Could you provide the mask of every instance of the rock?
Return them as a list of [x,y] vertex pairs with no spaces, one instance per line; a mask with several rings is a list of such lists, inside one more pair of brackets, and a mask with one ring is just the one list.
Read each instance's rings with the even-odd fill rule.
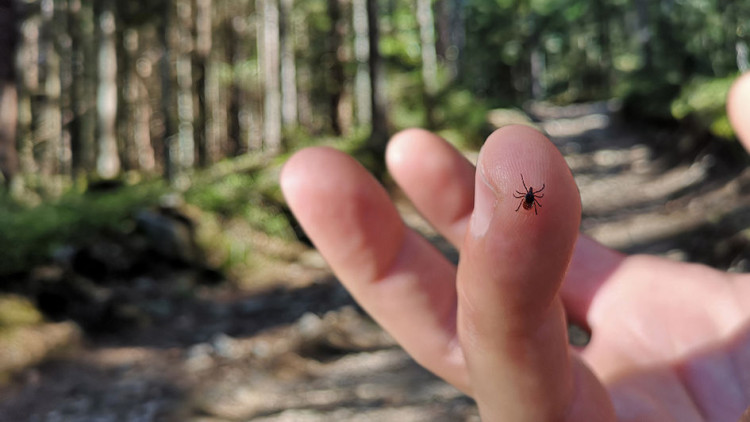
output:
[[173,259],[188,264],[193,264],[200,256],[194,237],[195,231],[192,221],[175,211],[165,212],[167,211],[158,212],[151,210],[141,210],[136,216],[137,230],[147,238],[150,248],[161,255],[169,259]]
[[81,330],[71,322],[63,322],[0,328],[0,376],[6,376],[30,366],[36,365],[49,358],[79,345],[81,338]]
[[235,339],[223,333],[219,333],[214,335],[211,341],[211,345],[213,348],[215,354],[220,357],[228,359],[233,359],[238,357],[238,349]]
[[303,340],[308,341],[316,340],[322,335],[325,328],[320,317],[311,312],[307,312],[301,317],[297,323],[298,330],[301,335]]
[[188,348],[185,363],[187,369],[192,372],[197,372],[208,368],[213,365],[213,355],[214,349],[211,344],[205,343],[200,343]]

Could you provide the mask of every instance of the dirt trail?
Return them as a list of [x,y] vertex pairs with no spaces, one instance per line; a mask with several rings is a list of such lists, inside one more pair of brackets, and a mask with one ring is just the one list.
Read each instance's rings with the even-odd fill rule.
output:
[[[132,330],[122,337],[90,339],[85,346],[38,367],[24,371],[0,391],[0,422],[169,421],[214,422],[243,421],[281,422],[354,421],[479,421],[473,401],[418,366],[381,330],[361,312],[331,276],[317,254],[307,250],[297,261],[273,271],[280,287],[259,293],[209,287],[169,312],[161,323]],[[580,187],[584,213],[582,230],[608,245],[630,252],[646,252],[699,261],[739,271],[748,271],[750,252],[747,228],[750,224],[750,172],[715,172],[718,162],[707,156],[697,162],[665,169],[662,161],[647,144],[649,134],[618,122],[611,102],[561,108],[536,105],[531,110],[565,155]],[[401,197],[397,202],[407,222],[432,240],[454,260],[458,257]]]

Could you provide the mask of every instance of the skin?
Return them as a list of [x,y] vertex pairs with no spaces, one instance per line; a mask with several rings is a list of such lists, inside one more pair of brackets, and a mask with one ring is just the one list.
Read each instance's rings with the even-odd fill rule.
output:
[[[283,168],[281,183],[286,199],[308,235],[353,296],[419,363],[476,399],[484,421],[737,421],[750,403],[750,276],[726,273],[700,265],[675,262],[651,256],[624,256],[578,233],[581,211],[578,190],[561,154],[542,134],[526,127],[512,126],[493,132],[482,149],[476,169],[445,141],[427,131],[412,129],[397,134],[389,144],[386,157],[391,174],[419,210],[461,253],[458,268],[446,260],[432,245],[405,226],[384,189],[351,157],[330,148],[309,148],[294,155]],[[728,100],[729,117],[746,148],[750,149],[750,75],[735,83]],[[521,172],[529,186],[546,185],[543,207],[538,214],[523,210],[515,211]],[[581,350],[567,345],[566,318],[590,328],[591,343]]]

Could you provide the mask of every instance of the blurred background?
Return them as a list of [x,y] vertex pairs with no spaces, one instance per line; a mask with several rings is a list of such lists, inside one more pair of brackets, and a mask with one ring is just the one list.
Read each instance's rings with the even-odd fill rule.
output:
[[[329,145],[353,154],[388,187],[405,219],[455,261],[458,254],[424,222],[392,183],[382,161],[388,137],[400,129],[417,125],[438,132],[472,159],[493,129],[512,123],[530,124],[548,134],[566,157],[580,187],[584,209],[582,231],[621,251],[651,253],[734,271],[750,270],[750,178],[747,155],[733,136],[723,104],[732,81],[750,67],[750,3],[730,0],[155,0],[0,0],[0,421],[447,421],[478,420],[472,401],[418,367],[354,303],[329,272],[284,203],[277,182],[280,166],[294,151],[309,145]],[[585,333],[578,332],[571,341],[585,342]]]

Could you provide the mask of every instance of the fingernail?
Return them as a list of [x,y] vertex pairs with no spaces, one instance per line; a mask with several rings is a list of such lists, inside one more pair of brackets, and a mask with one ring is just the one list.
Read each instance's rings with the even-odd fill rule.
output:
[[493,213],[497,203],[495,194],[490,185],[488,184],[481,166],[478,166],[478,176],[475,183],[475,199],[474,208],[470,223],[470,231],[474,237],[480,237],[484,236],[488,229],[492,218]]

